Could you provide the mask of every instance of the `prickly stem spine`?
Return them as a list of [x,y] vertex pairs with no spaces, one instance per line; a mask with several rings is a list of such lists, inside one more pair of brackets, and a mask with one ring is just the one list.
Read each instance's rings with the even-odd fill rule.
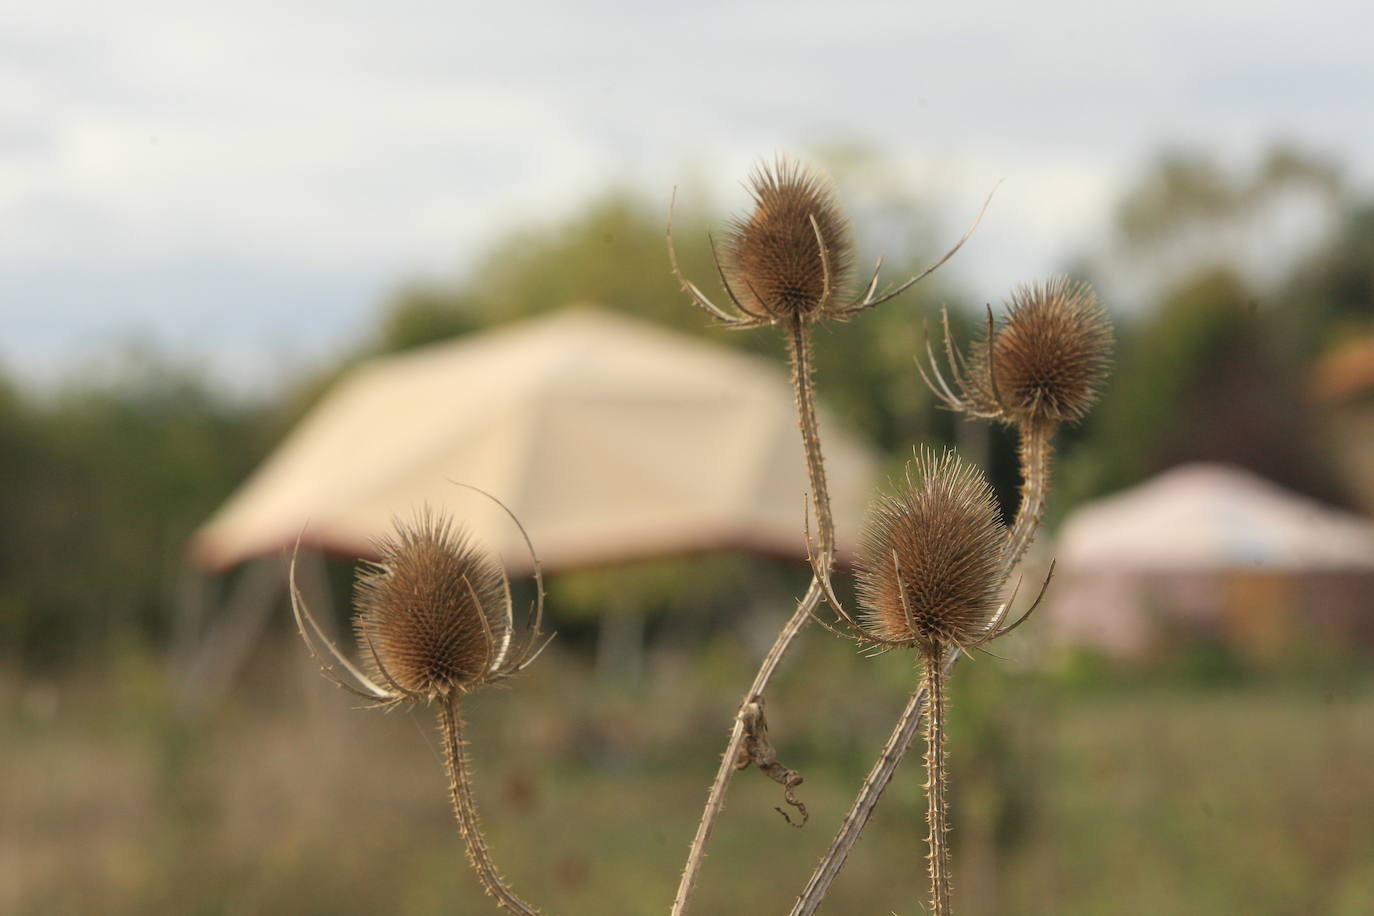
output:
[[1057,423],[1041,419],[1029,421],[1019,426],[1019,464],[1022,480],[1019,506],[1011,527],[1005,559],[1004,573],[1009,576],[1030,547],[1042,522],[1050,491],[1053,456],[1053,438]]
[[814,370],[810,328],[803,318],[793,318],[787,337],[788,351],[800,430],[802,435],[808,475],[812,490],[812,505],[817,517],[818,550],[826,565],[833,553],[835,536],[816,414],[813,374]]
[[931,904],[933,916],[947,916],[950,912],[950,860],[947,842],[948,820],[945,727],[946,701],[945,689],[947,676],[942,663],[944,651],[940,645],[934,643],[923,652],[924,680],[928,690],[928,705],[925,723],[927,784],[928,859],[931,882]]
[[450,795],[470,862],[484,888],[496,901],[499,907],[507,909],[521,916],[539,916],[539,912],[515,894],[500,875],[492,858],[482,831],[471,789],[471,779],[464,751],[463,724],[455,698],[449,697],[439,701],[439,723],[444,745],[445,764],[450,777]]

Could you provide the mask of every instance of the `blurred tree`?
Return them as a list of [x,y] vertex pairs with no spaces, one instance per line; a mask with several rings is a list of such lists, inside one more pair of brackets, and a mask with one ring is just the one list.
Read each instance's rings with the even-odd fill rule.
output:
[[1111,390],[1091,422],[1094,458],[1101,466],[1092,490],[1115,490],[1184,461],[1215,461],[1238,464],[1289,487],[1334,501],[1341,501],[1333,476],[1310,446],[1316,439],[1305,397],[1303,364],[1292,359],[1277,342],[1272,313],[1260,309],[1246,284],[1234,272],[1220,269],[1200,274],[1165,298],[1154,318],[1140,330],[1121,357]]
[[[1082,499],[1127,486],[1176,463],[1197,459],[1236,463],[1290,487],[1338,503],[1346,500],[1323,456],[1311,447],[1316,438],[1306,398],[1306,367],[1317,341],[1339,316],[1359,313],[1362,290],[1370,281],[1368,262],[1358,263],[1374,242],[1359,220],[1346,220],[1334,243],[1320,233],[1281,245],[1282,239],[1255,227],[1274,217],[1273,207],[1292,192],[1316,197],[1326,222],[1336,224],[1343,184],[1340,170],[1325,159],[1283,145],[1271,149],[1249,173],[1230,172],[1198,153],[1166,152],[1119,203],[1114,260],[1097,268],[1103,272],[1119,269],[1153,277],[1147,316],[1137,327],[1121,327],[1118,365],[1103,404],[1078,435],[1083,447],[1066,455],[1064,475],[1069,484],[1059,511]],[[1254,257],[1271,259],[1271,267],[1297,263],[1290,278],[1255,268]],[[1259,239],[1271,247],[1247,247]],[[1307,251],[1294,263],[1293,251]]]
[[439,285],[415,283],[398,292],[383,313],[374,347],[376,351],[385,353],[401,351],[468,333],[482,326],[483,320],[476,302],[469,299],[465,291],[448,289]]
[[[625,190],[612,190],[556,225],[517,229],[497,243],[479,262],[465,290],[484,306],[485,317],[492,322],[538,314],[576,302],[589,302],[644,317],[657,323],[697,332],[704,323],[703,317],[687,304],[670,272],[665,237],[667,199],[654,204]],[[675,239],[682,268],[691,276],[706,278],[713,272],[699,213],[688,200],[679,200],[675,220]]]
[[1213,227],[1257,216],[1274,197],[1292,188],[1307,188],[1333,199],[1342,189],[1341,171],[1332,162],[1305,151],[1282,144],[1272,147],[1248,175],[1226,171],[1211,158],[1195,150],[1174,149],[1162,152],[1138,184],[1127,191],[1117,208],[1116,225],[1126,243],[1139,246],[1160,245],[1178,241],[1197,224]]
[[1341,169],[1326,157],[1288,145],[1277,144],[1264,153],[1249,171],[1224,167],[1209,155],[1192,149],[1170,149],[1157,156],[1139,179],[1118,201],[1114,219],[1116,238],[1102,269],[1116,284],[1130,290],[1142,289],[1145,298],[1156,298],[1183,285],[1197,273],[1225,267],[1239,270],[1251,283],[1275,284],[1287,269],[1314,246],[1335,222],[1345,186]]
[[1282,337],[1296,354],[1304,358],[1313,358],[1324,348],[1347,338],[1374,334],[1374,203],[1364,202],[1348,208],[1343,214],[1332,242],[1314,251],[1296,266],[1280,294]]
[[[679,308],[680,293],[669,271],[665,241],[666,201],[662,211],[626,190],[611,190],[559,223],[517,228],[495,242],[462,281],[414,283],[399,292],[385,308],[377,336],[368,351],[389,352],[447,338],[501,322],[532,316],[576,302],[587,302],[645,317],[660,323],[696,331],[702,324],[692,310]],[[698,275],[711,270],[702,223],[681,206],[677,215],[678,250],[685,269]]]
[[79,381],[50,401],[31,403],[12,395],[0,396],[0,471],[8,487],[0,506],[0,640],[17,661],[56,663],[120,639],[139,639],[164,633],[170,621],[173,586],[189,534],[265,452],[263,412],[251,406],[231,404],[205,385],[194,371],[172,364],[154,353],[131,353],[128,366],[113,378]]

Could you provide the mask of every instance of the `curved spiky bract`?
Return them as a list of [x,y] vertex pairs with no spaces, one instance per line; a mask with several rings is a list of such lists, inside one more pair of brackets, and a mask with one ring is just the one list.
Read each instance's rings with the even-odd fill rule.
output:
[[856,561],[858,598],[863,610],[858,618],[864,630],[885,644],[904,644],[928,649],[947,646],[972,647],[987,639],[1000,620],[999,599],[1005,576],[1002,570],[1007,532],[999,517],[995,496],[981,472],[949,451],[942,456],[923,450],[908,467],[905,486],[875,503]]
[[410,524],[397,522],[395,535],[377,541],[381,559],[359,569],[355,591],[355,632],[374,679],[386,682],[405,694],[431,700],[466,691],[494,679],[511,637],[509,604],[503,569],[473,545],[467,534],[442,517],[423,509]]
[[760,165],[750,177],[749,187],[755,206],[750,216],[732,221],[725,246],[725,267],[733,288],[747,313],[766,315],[777,322],[820,319],[845,296],[852,275],[853,247],[851,228],[827,177],[790,159],[780,158],[772,166]]
[[970,392],[980,409],[997,413],[1006,421],[1022,425],[1031,421],[1076,422],[1084,417],[1096,401],[1110,369],[1113,346],[1112,327],[1108,316],[1089,284],[1072,282],[1062,275],[1042,283],[1020,286],[1013,292],[1005,318],[971,347],[968,357]]

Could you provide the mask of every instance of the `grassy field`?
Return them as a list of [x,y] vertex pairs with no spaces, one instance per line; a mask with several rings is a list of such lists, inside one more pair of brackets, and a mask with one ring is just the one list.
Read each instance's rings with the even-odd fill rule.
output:
[[[469,873],[450,811],[429,714],[361,712],[309,668],[284,636],[260,652],[228,703],[190,719],[178,718],[162,667],[140,652],[50,683],[0,676],[4,699],[0,735],[0,913],[407,914],[495,913]],[[1025,674],[1014,661],[978,660],[954,676],[952,749],[957,910],[962,914],[1350,915],[1374,913],[1374,682],[1351,669],[1210,679],[1195,676],[1101,677]],[[583,655],[555,649],[511,689],[476,696],[468,709],[480,801],[495,855],[517,890],[549,914],[665,914],[738,695],[756,654],[724,639],[702,656],[654,655],[638,684],[600,684]],[[697,913],[784,914],[827,843],[915,679],[909,660],[892,655],[870,661],[817,630],[788,663],[768,709],[780,758],[803,772],[810,824],[794,830],[776,812],[780,789],[755,772],[738,777],[705,871]],[[823,910],[835,914],[922,914],[925,888],[920,758],[910,757]]]

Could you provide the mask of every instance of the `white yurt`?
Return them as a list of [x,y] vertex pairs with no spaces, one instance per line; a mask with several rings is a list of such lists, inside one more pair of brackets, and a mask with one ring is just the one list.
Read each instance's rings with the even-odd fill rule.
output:
[[1374,521],[1307,499],[1239,467],[1201,463],[1178,466],[1133,488],[1078,508],[1061,526],[1055,549],[1061,575],[1045,611],[1055,641],[1090,646],[1117,656],[1141,655],[1193,637],[1219,638],[1255,654],[1271,655],[1298,640],[1314,639],[1374,645]]

